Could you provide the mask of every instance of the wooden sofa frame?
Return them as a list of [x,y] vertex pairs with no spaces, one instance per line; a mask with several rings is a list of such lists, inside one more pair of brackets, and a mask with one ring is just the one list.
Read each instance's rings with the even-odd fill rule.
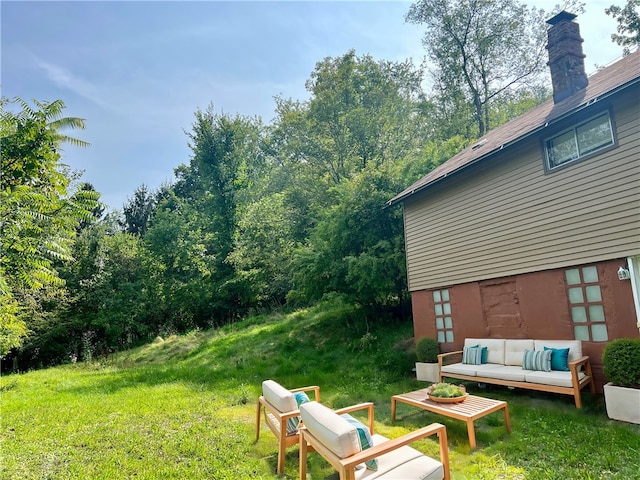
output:
[[[518,388],[570,395],[574,397],[576,408],[582,408],[581,393],[581,389],[590,384],[590,394],[595,395],[595,386],[589,356],[583,356],[576,360],[567,362],[571,373],[572,383],[572,387],[567,387],[537,383],[507,380],[477,376],[473,376],[455,373],[442,372],[442,367],[448,363],[454,355],[458,355],[462,357],[463,351],[459,350],[438,355],[439,375],[439,381],[442,382],[444,377],[457,379],[481,383],[486,383]],[[578,373],[580,368],[584,368],[585,377],[580,381]]]

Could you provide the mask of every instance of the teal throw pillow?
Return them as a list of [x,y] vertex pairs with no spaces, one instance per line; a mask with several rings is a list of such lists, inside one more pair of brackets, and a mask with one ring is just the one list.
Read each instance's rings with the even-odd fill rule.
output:
[[[287,435],[296,434],[298,431],[298,427],[300,422],[300,418],[301,417],[297,416],[293,417],[287,419],[286,424]],[[305,392],[295,392],[293,394],[296,401],[298,408],[301,404],[311,401]]]
[[[363,451],[373,446],[373,441],[368,427],[367,427],[360,422],[349,414],[342,414],[341,417],[345,419],[352,425],[357,428],[361,449]],[[367,469],[372,470],[378,470],[378,462],[375,458],[365,462]]]
[[568,360],[569,348],[561,349],[551,348],[545,346],[543,350],[549,350],[552,352],[551,357],[551,369],[561,371],[569,371]]
[[487,364],[488,360],[488,348],[487,346],[483,346],[481,350],[481,364]]
[[480,365],[482,362],[482,351],[479,345],[471,347],[463,347],[463,364],[476,365]]
[[547,372],[551,371],[551,350],[536,351],[525,349],[523,353],[523,358],[522,365],[523,369],[528,370],[543,371]]

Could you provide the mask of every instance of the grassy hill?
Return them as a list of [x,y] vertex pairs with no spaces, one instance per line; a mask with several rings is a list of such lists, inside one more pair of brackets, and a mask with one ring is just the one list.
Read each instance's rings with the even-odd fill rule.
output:
[[[470,392],[509,401],[513,433],[506,435],[501,414],[490,415],[476,423],[478,449],[470,452],[464,423],[400,405],[398,421],[390,423],[390,395],[425,387],[412,375],[413,358],[406,353],[412,337],[412,325],[368,320],[354,307],[335,302],[285,315],[258,316],[219,329],[160,339],[150,345],[96,361],[1,377],[1,479],[275,479],[276,441],[264,426],[260,440],[255,444],[255,407],[262,380],[271,378],[288,387],[320,385],[323,403],[336,408],[364,401],[375,402],[377,432],[392,438],[434,421],[447,424],[453,479],[640,478],[640,427],[607,420],[601,399],[584,394],[585,408],[576,410],[571,397],[468,385]],[[315,454],[310,454],[309,479],[335,478],[332,469]],[[298,478],[296,446],[288,451],[285,478]],[[437,458],[436,442],[426,440],[416,445],[420,450]]]

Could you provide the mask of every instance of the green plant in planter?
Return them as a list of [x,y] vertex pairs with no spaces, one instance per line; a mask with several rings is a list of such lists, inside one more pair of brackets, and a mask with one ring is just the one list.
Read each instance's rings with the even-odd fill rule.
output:
[[438,363],[439,346],[436,340],[430,337],[423,337],[417,342],[416,347],[416,356],[418,361],[424,363]]
[[443,398],[456,398],[465,395],[467,391],[456,385],[445,383],[439,383],[433,385],[429,390],[429,395],[434,397]]
[[605,346],[602,357],[604,374],[610,382],[616,385],[636,388],[640,388],[640,338],[619,338],[610,342]]

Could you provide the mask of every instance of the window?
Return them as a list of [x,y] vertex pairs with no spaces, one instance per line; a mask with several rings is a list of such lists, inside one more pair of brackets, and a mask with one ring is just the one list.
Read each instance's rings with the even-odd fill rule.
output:
[[597,270],[595,266],[587,266],[582,268],[567,269],[565,273],[567,285],[567,292],[573,325],[575,340],[602,342],[609,340],[605,319],[604,308]]
[[546,166],[549,171],[571,162],[582,158],[599,151],[614,144],[613,130],[609,112],[607,111],[553,137],[546,140],[545,145],[547,164]]
[[449,290],[447,289],[433,291],[433,295],[435,315],[437,338],[438,343],[450,342],[454,342],[454,337],[451,312],[451,305],[449,299]]

